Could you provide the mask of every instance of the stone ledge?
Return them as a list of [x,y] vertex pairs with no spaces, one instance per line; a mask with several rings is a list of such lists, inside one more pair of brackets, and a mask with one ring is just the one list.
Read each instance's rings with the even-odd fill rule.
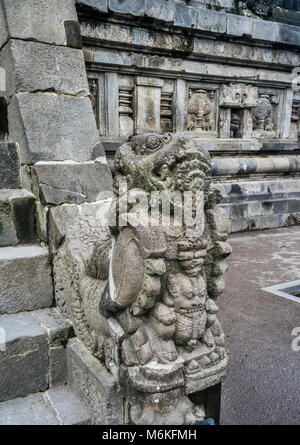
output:
[[191,6],[182,2],[178,3],[171,0],[155,0],[155,7],[149,7],[147,0],[140,0],[136,1],[130,0],[123,1],[119,0],[103,0],[98,2],[95,0],[77,0],[77,5],[93,8],[96,12],[123,15],[127,18],[133,17],[142,19],[148,17],[159,22],[165,22],[167,26],[171,25],[175,27],[220,35],[225,35],[229,37],[249,39],[266,42],[272,44],[289,45],[300,47],[300,28],[296,26],[232,14],[204,9],[201,6],[197,7],[194,2]]

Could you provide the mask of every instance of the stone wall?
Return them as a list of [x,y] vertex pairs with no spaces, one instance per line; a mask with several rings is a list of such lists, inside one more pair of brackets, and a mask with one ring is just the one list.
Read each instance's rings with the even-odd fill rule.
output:
[[[291,184],[285,189],[286,176],[293,184],[293,194],[299,185],[298,157],[299,151],[299,114],[300,94],[292,89],[293,69],[300,64],[300,29],[251,14],[247,16],[237,15],[234,2],[198,1],[189,2],[165,0],[130,2],[87,0],[79,0],[77,4],[87,70],[94,111],[101,140],[109,157],[113,157],[117,147],[133,134],[144,132],[191,132],[212,154],[216,187],[223,193],[223,204],[232,222],[232,231],[259,228],[278,227],[299,221],[300,203],[299,196],[291,195]],[[247,196],[242,193],[244,183],[254,183],[257,189],[267,190],[263,197],[278,209],[277,199],[286,199],[285,213],[272,213],[273,206],[268,205],[268,215],[261,211],[256,195]],[[250,200],[252,212],[247,213],[247,224],[236,217],[232,204],[240,204]],[[241,190],[236,202],[224,192],[229,188]],[[281,194],[273,193],[273,183],[278,181],[282,186]]]

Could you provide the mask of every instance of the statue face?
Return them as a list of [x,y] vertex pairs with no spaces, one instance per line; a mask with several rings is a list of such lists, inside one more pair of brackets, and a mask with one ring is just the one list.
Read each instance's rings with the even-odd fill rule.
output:
[[176,190],[183,191],[200,191],[208,189],[210,183],[209,176],[211,168],[210,161],[210,157],[207,151],[198,145],[196,141],[187,134],[173,135],[167,133],[163,135],[153,134],[146,134],[134,136],[129,143],[122,146],[117,153],[115,162],[117,171],[117,180],[121,177],[126,178],[128,184],[128,188],[141,188],[147,192],[165,190],[171,192]]

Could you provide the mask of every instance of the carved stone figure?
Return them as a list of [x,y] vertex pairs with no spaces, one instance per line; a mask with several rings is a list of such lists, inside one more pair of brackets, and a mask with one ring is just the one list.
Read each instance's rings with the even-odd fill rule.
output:
[[[232,251],[227,243],[228,221],[224,211],[216,206],[220,199],[218,193],[211,186],[209,153],[186,133],[175,135],[142,134],[120,147],[116,155],[115,197],[108,213],[109,231],[107,226],[84,227],[84,221],[74,227],[74,240],[71,235],[55,259],[55,274],[58,289],[68,290],[67,300],[77,335],[90,350],[120,382],[126,402],[126,422],[138,424],[193,424],[203,418],[203,411],[189,399],[189,395],[203,390],[220,382],[226,374],[227,358],[224,335],[216,315],[219,310],[215,300],[224,290],[223,275],[227,268],[225,259]],[[89,230],[93,234],[89,242]],[[63,279],[58,280],[63,271]]]
[[277,6],[282,6],[282,0],[245,0],[239,2],[239,6],[240,10],[247,8],[257,15],[262,16],[267,16],[271,14],[273,8]]
[[206,132],[212,130],[212,118],[213,106],[212,101],[213,97],[213,93],[209,94],[206,90],[199,89],[197,90],[190,90],[189,94],[188,111],[188,120],[187,129],[190,131],[197,131]]
[[273,110],[271,102],[268,94],[262,94],[259,99],[257,107],[253,111],[253,128],[256,137],[276,137],[274,130],[275,126],[273,120]]

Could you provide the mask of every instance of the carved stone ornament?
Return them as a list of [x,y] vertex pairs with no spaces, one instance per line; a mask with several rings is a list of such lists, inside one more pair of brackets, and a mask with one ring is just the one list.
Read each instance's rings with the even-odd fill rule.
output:
[[108,215],[109,229],[90,219],[88,224],[83,220],[75,225],[56,257],[55,272],[58,295],[61,288],[67,293],[66,305],[70,306],[70,313],[78,337],[118,380],[124,394],[127,422],[137,424],[194,424],[203,418],[203,413],[188,396],[219,383],[226,375],[227,357],[224,334],[216,315],[218,311],[216,299],[224,290],[223,275],[227,268],[225,259],[232,251],[227,243],[228,223],[225,212],[216,206],[220,196],[211,186],[211,167],[209,154],[187,133],[175,135],[144,134],[132,137],[131,141],[120,147],[116,155],[115,197],[111,203]]
[[275,125],[273,119],[273,111],[272,106],[269,95],[263,93],[259,98],[257,107],[253,111],[253,128],[255,137],[262,137],[275,138],[276,136],[275,129]]
[[257,106],[258,95],[258,91],[257,87],[240,83],[232,83],[229,85],[224,85],[221,87],[220,104],[221,107],[230,108],[253,108]]
[[212,130],[213,98],[214,93],[205,91],[205,90],[198,89],[189,91],[188,112],[188,122],[187,127],[188,131],[192,131],[207,132]]

